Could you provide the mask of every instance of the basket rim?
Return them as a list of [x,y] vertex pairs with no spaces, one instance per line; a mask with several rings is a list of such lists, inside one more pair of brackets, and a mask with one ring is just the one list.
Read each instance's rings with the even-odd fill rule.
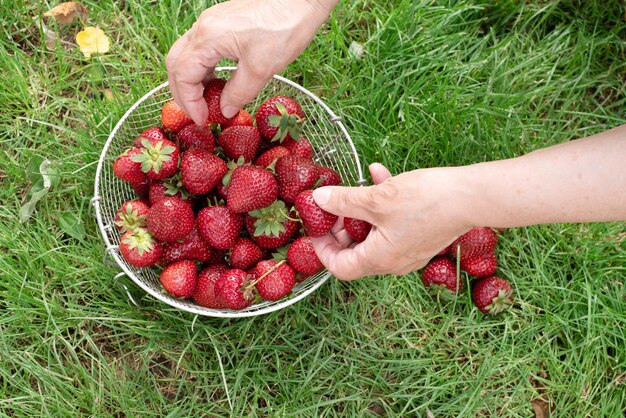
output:
[[[106,246],[106,252],[114,259],[116,263],[130,279],[147,293],[168,305],[190,313],[209,317],[232,318],[239,318],[257,316],[280,310],[299,301],[312,293],[328,280],[331,275],[326,269],[323,275],[312,285],[301,293],[265,307],[240,311],[222,310],[206,308],[199,308],[184,305],[170,298],[166,298],[163,294],[149,287],[130,270],[119,254],[118,247],[109,240],[107,232],[108,227],[103,223],[101,207],[100,206],[102,198],[99,193],[101,179],[107,153],[117,133],[130,115],[142,104],[157,92],[169,86],[170,82],[166,81],[146,93],[131,106],[118,121],[104,144],[99,158],[95,176],[93,204],[97,223],[102,237]],[[336,124],[346,138],[353,155],[358,177],[358,183],[361,184],[365,182],[360,161],[355,146],[340,117],[335,114],[319,97],[302,86],[290,80],[279,75],[274,75],[273,78],[285,83],[307,95],[325,110],[329,114],[331,122]],[[215,72],[234,71],[238,67],[215,67]]]

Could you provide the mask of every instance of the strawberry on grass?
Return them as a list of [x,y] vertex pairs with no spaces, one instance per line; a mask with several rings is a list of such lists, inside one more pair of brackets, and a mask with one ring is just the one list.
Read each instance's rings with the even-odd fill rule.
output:
[[430,292],[440,296],[444,299],[451,299],[457,296],[462,289],[463,285],[461,280],[458,276],[455,262],[445,255],[444,257],[436,257],[431,260],[423,270],[421,274],[421,279],[424,285]]
[[465,258],[460,260],[460,268],[469,274],[478,278],[483,277],[491,276],[495,274],[497,269],[497,258],[495,252],[492,251],[477,257],[471,258]]
[[472,229],[455,240],[450,246],[450,254],[454,257],[460,257],[461,261],[481,256],[486,253],[493,252],[498,242],[498,236],[490,227],[477,227]]
[[486,314],[495,315],[511,308],[513,303],[513,290],[510,284],[502,278],[497,276],[490,276],[477,279],[473,284],[471,293],[473,302],[480,311]]

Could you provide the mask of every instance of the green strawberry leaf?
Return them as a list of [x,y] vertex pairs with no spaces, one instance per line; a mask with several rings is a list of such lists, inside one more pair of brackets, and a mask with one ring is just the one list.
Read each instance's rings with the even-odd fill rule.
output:
[[268,117],[268,121],[270,125],[274,127],[278,127],[283,119],[282,116],[276,115],[272,115]]
[[71,212],[67,211],[61,213],[58,220],[58,224],[61,230],[68,235],[80,241],[84,240],[85,234],[85,229],[84,224],[81,219]]

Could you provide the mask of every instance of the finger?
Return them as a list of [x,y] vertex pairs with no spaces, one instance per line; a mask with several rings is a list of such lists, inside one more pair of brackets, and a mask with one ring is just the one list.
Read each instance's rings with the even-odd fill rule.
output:
[[372,209],[375,204],[372,194],[373,188],[378,186],[354,187],[326,186],[313,190],[313,197],[316,203],[324,210],[339,216],[349,217],[366,221],[374,224],[374,213]]
[[169,87],[172,93],[174,99],[180,106],[180,101],[178,97],[178,93],[176,88],[175,75],[175,71],[178,61],[179,56],[186,48],[188,44],[191,30],[189,30],[174,43],[170,49],[166,57],[166,68],[168,73]]
[[173,79],[178,98],[177,102],[194,121],[196,124],[204,126],[206,124],[208,116],[208,110],[206,102],[203,96],[204,88],[203,83],[208,75],[213,73],[215,66],[221,58],[212,48],[208,48],[190,42],[186,48],[177,58]]
[[372,163],[369,167],[370,174],[373,180],[374,184],[379,184],[383,182],[388,178],[392,177],[392,175],[388,169],[383,165],[379,163]]
[[360,259],[360,252],[356,250],[362,246],[357,246],[353,248],[344,248],[330,233],[322,237],[310,238],[315,251],[323,265],[327,268],[332,275],[341,280],[353,280],[368,274],[367,268],[367,264]]
[[263,71],[253,64],[246,60],[242,59],[238,64],[237,69],[233,72],[232,76],[225,86],[221,96],[220,103],[222,114],[227,118],[235,116],[243,106],[252,101],[263,89],[271,78],[272,74]]

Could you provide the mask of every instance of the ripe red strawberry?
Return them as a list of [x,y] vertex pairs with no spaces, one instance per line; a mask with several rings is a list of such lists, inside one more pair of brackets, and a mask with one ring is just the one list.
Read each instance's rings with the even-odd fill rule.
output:
[[465,259],[461,259],[460,264],[460,268],[469,274],[480,278],[495,275],[497,268],[497,259],[496,255],[493,251],[474,258]]
[[176,197],[188,203],[193,207],[196,202],[194,198],[184,187],[178,173],[177,174],[167,179],[161,180],[156,180],[152,182],[149,188],[149,201],[151,206],[163,198],[170,197]]
[[225,264],[214,264],[207,267],[200,272],[197,278],[196,288],[193,294],[193,299],[198,305],[209,308],[216,309],[221,309],[225,307],[215,294],[215,283],[222,274],[229,270],[229,267]]
[[233,126],[222,131],[218,138],[218,143],[222,148],[225,154],[229,159],[236,160],[241,156],[243,156],[246,162],[252,162],[255,158],[261,142],[261,138],[258,130],[252,126]]
[[234,310],[241,310],[251,305],[254,298],[254,293],[251,288],[245,287],[249,285],[248,275],[245,271],[238,269],[230,269],[220,275],[220,276],[215,282],[214,287],[214,291],[217,298],[226,308]]
[[181,172],[181,179],[183,184],[188,191],[195,194],[205,194],[214,189],[228,171],[226,163],[220,158],[205,149],[196,148],[192,148],[185,151],[182,155],[180,168]]
[[202,209],[197,216],[198,229],[202,237],[214,248],[221,250],[231,249],[241,232],[243,224],[243,216],[230,211],[226,206],[210,206]]
[[263,257],[263,252],[254,242],[247,238],[239,238],[232,247],[230,255],[230,265],[234,268],[243,270],[247,270],[259,262]]
[[346,217],[344,220],[344,227],[346,231],[355,242],[360,242],[364,241],[367,237],[372,227],[370,223],[365,221]]
[[290,211],[285,206],[284,202],[278,200],[270,206],[254,211],[248,213],[245,217],[245,224],[249,235],[256,244],[263,249],[274,249],[283,246],[292,238],[299,228],[299,223],[289,218]]
[[208,243],[201,237],[195,225],[191,231],[182,241],[178,241],[167,243],[163,245],[163,253],[160,260],[160,265],[168,265],[181,260],[194,260],[200,262],[204,262],[210,259],[212,253],[212,249]]
[[295,271],[287,264],[283,262],[279,262],[272,260],[263,260],[258,263],[254,271],[255,276],[256,288],[259,294],[263,299],[271,301],[278,300],[288,295],[292,290],[295,284]]
[[186,237],[191,231],[194,225],[194,214],[190,205],[177,198],[163,198],[151,206],[146,218],[148,229],[154,237],[163,242],[172,242]]
[[434,257],[422,271],[421,278],[424,285],[428,290],[446,299],[454,298],[462,289],[462,281],[457,279],[457,271],[455,262],[447,257]]
[[141,138],[142,150],[141,154],[133,156],[132,160],[141,164],[141,169],[149,177],[153,179],[163,179],[174,175],[178,170],[178,158],[181,151],[176,144],[168,140],[150,140],[146,138]]
[[225,123],[221,125],[222,131],[232,126],[253,126],[254,121],[251,115],[246,111],[242,109],[237,115],[229,120]]
[[131,200],[123,203],[116,213],[114,223],[118,230],[123,233],[124,232],[131,231],[137,228],[142,228],[146,226],[146,216],[150,207],[145,202],[138,200]]
[[261,167],[266,168],[277,161],[281,157],[290,154],[289,150],[283,146],[279,145],[271,148],[264,152],[255,160],[254,165]]
[[213,132],[207,127],[200,126],[193,124],[191,124],[186,126],[177,133],[176,138],[179,145],[182,150],[186,150],[190,148],[199,148],[204,149],[210,152],[214,151],[216,147],[215,138]]
[[160,281],[162,285],[168,292],[177,297],[183,298],[187,298],[192,296],[195,290],[197,282],[197,268],[195,262],[188,260],[182,260],[166,266],[160,275]]
[[319,176],[317,166],[312,160],[290,154],[279,159],[276,163],[276,171],[280,192],[281,199],[291,204],[301,192],[313,188],[318,180]]
[[301,220],[306,234],[311,237],[320,237],[328,233],[337,220],[337,216],[321,209],[314,201],[311,190],[306,190],[299,194],[294,202],[294,206]]
[[132,185],[138,185],[145,181],[147,176],[141,169],[141,164],[133,160],[134,157],[142,153],[142,149],[134,147],[127,150],[116,159],[113,165],[113,169],[114,175],[122,180],[131,184]]
[[489,252],[493,252],[498,242],[498,236],[490,227],[476,227],[464,234],[452,243],[450,247],[452,257],[457,257],[457,252],[460,251],[460,259],[464,260],[478,257]]
[[151,141],[162,141],[168,139],[163,129],[157,126],[152,126],[143,131],[134,141],[134,146],[139,148],[143,147],[142,143],[142,139],[145,138]]
[[148,177],[146,176],[144,180],[142,182],[135,184],[131,184],[131,187],[133,190],[140,198],[148,200],[150,187],[152,183],[152,180]]
[[486,314],[497,314],[511,308],[513,301],[513,290],[510,284],[505,280],[497,276],[490,276],[488,277],[480,278],[475,281],[472,288],[472,299],[474,303],[480,311]]
[[208,107],[208,120],[209,124],[213,123],[218,124],[223,124],[230,123],[228,122],[235,117],[229,119],[225,118],[221,111],[220,104],[221,93],[226,83],[224,79],[215,78],[207,82],[205,86],[204,97]]
[[284,145],[292,154],[297,155],[304,158],[312,159],[314,154],[314,150],[312,145],[309,140],[301,136],[298,140],[290,141],[286,142]]
[[275,202],[278,196],[279,189],[277,181],[273,174],[269,171],[259,167],[248,165],[236,167],[232,175],[228,187],[228,194],[227,205],[230,210],[236,213],[243,213],[266,207]]
[[155,240],[146,228],[138,228],[125,232],[121,238],[119,248],[122,257],[130,264],[137,267],[148,267],[156,263],[162,255],[162,245]]
[[298,238],[292,243],[287,252],[287,261],[291,267],[305,278],[321,271],[324,267],[314,250],[310,237],[306,236],[303,236]]
[[193,121],[177,103],[173,100],[172,100],[165,103],[162,108],[161,115],[161,122],[164,129],[174,133],[176,133],[186,126],[193,123]]
[[221,264],[225,264],[227,263],[226,258],[226,251],[213,248],[212,247],[211,255],[208,260],[204,261],[205,265]]
[[275,96],[270,98],[260,105],[255,116],[256,120],[256,125],[260,132],[262,137],[267,141],[283,143],[285,141],[293,140],[300,137],[301,129],[300,125],[304,122],[304,114],[300,105],[292,98],[285,96]]
[[342,179],[338,172],[331,168],[327,167],[318,166],[318,173],[320,182],[319,187],[339,185],[343,184],[342,183]]
[[436,256],[441,256],[448,255],[448,254],[452,255],[451,252],[451,246],[449,245],[440,251]]

